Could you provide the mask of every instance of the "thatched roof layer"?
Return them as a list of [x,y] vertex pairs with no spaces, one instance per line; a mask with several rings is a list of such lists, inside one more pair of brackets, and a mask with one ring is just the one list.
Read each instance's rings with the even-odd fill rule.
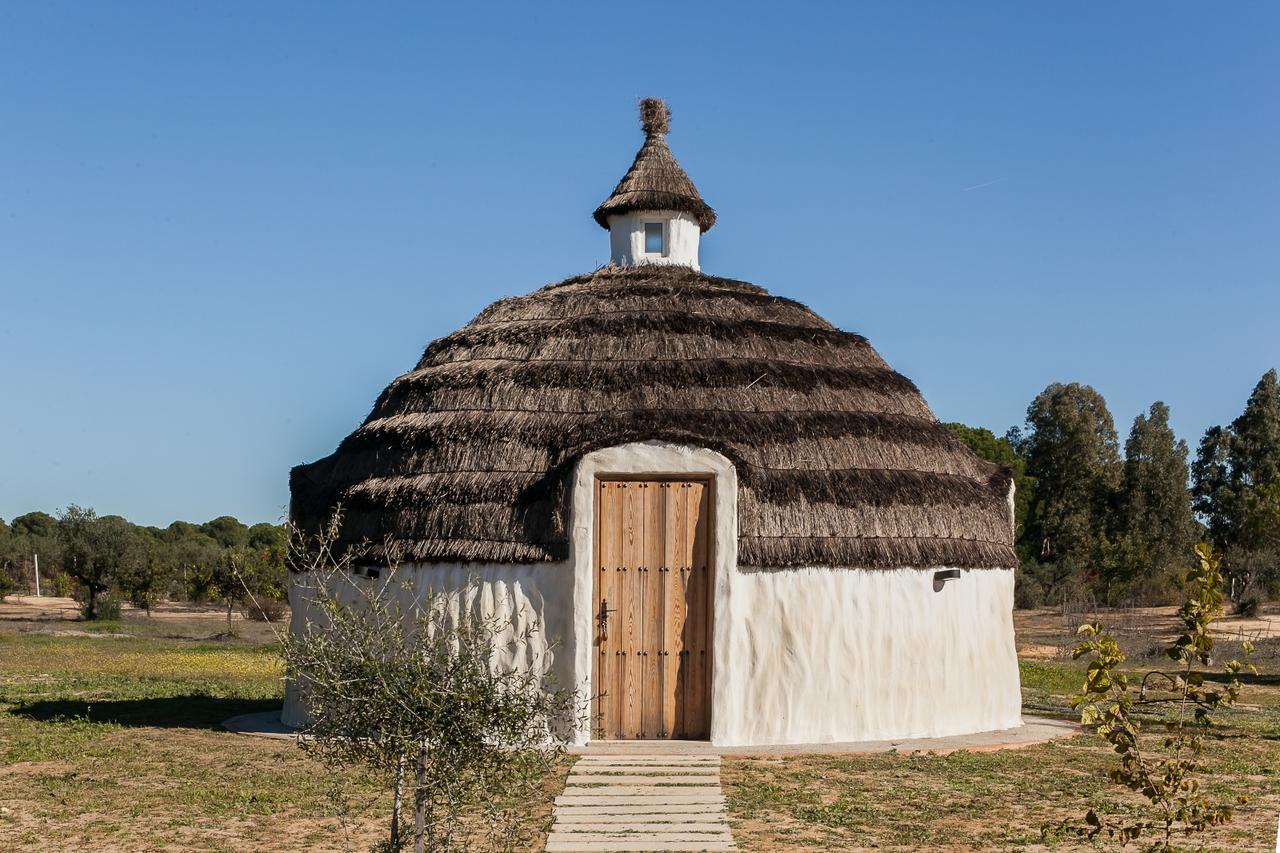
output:
[[293,513],[303,526],[315,526],[340,501],[345,508],[344,539],[369,542],[396,560],[508,563],[566,560],[569,548],[569,493],[574,465],[586,452],[634,441],[659,440],[714,449],[732,460],[739,474],[739,564],[748,567],[844,566],[874,568],[949,566],[979,568],[1015,566],[1007,500],[1009,472],[982,461],[939,425],[911,381],[890,369],[863,337],[840,331],[797,302],[771,296],[759,287],[674,266],[609,267],[494,304],[465,327],[430,344],[415,369],[391,382],[364,423],[331,456],[292,471]]
[[632,165],[612,193],[594,212],[594,218],[602,227],[608,229],[608,216],[636,211],[676,211],[690,214],[698,221],[701,231],[706,233],[716,222],[716,213],[701,197],[692,181],[681,167],[668,146],[665,137],[669,127],[669,112],[664,101],[646,97],[639,105],[646,138]]

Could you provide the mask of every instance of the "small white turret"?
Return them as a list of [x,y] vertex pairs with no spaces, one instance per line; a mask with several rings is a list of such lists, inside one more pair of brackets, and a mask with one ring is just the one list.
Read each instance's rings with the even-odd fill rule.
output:
[[701,234],[711,228],[716,220],[716,213],[701,197],[693,183],[677,162],[665,140],[670,117],[664,101],[646,97],[639,106],[646,138],[631,167],[610,196],[595,210],[594,217],[599,224],[610,231],[611,263],[628,266],[650,263],[680,265],[700,271],[699,248]]
[[610,234],[611,262],[620,265],[633,265],[645,263],[684,265],[699,271],[699,248],[701,229],[697,220],[690,213],[667,211],[636,211],[608,216]]

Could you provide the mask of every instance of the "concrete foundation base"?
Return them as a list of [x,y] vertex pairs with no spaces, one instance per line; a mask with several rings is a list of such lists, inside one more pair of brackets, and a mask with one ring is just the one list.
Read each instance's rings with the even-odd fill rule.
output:
[[[575,746],[568,749],[569,754],[592,755],[658,754],[665,755],[716,755],[742,758],[821,754],[863,754],[895,751],[902,753],[923,752],[941,755],[957,751],[982,752],[1021,748],[1077,735],[1083,731],[1077,722],[1053,718],[1026,716],[1022,726],[1004,730],[946,737],[837,743],[792,744],[717,748],[707,741],[636,740],[632,741],[594,741],[586,746]],[[234,733],[260,737],[292,740],[298,737],[296,731],[282,724],[280,710],[236,716],[223,722],[223,727]]]

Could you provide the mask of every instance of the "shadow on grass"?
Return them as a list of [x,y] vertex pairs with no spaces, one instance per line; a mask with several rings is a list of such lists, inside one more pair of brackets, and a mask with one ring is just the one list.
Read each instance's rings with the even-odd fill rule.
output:
[[[1242,672],[1237,675],[1241,683],[1248,686],[1280,686],[1280,674],[1261,672],[1256,675],[1246,672]],[[1226,683],[1231,677],[1221,672],[1203,672],[1205,680],[1220,684]]]
[[204,729],[220,729],[223,721],[236,715],[265,712],[281,708],[281,699],[256,699],[230,698],[194,694],[190,695],[141,699],[88,701],[82,700],[44,700],[17,706],[10,710],[11,714],[45,722],[82,718],[95,723],[107,723],[125,726]]

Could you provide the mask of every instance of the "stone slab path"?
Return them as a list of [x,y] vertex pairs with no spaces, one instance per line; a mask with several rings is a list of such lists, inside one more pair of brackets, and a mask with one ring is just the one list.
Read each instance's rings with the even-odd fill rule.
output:
[[736,851],[726,818],[720,782],[720,756],[712,754],[677,754],[669,752],[640,752],[629,749],[611,753],[588,752],[572,766],[564,791],[554,802],[554,823],[545,848],[548,853],[585,853],[591,851]]

